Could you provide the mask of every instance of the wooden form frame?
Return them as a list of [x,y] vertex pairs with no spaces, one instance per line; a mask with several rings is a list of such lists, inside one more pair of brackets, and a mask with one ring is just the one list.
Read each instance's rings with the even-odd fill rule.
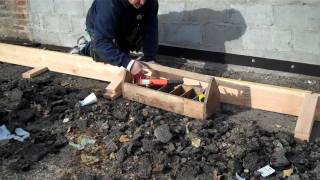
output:
[[[302,113],[303,109],[307,109],[304,104],[308,104],[305,99],[310,99],[309,95],[314,94],[310,91],[301,90],[269,85],[229,79],[225,78],[215,77],[220,93],[220,102],[238,105],[258,109],[280,113],[296,116],[299,116],[298,121],[304,122],[304,119],[314,119],[316,117],[320,117],[320,105],[319,94],[315,94],[313,97],[318,97],[317,103],[313,118],[303,118],[307,113]],[[69,74],[98,80],[110,82],[114,84],[111,88],[115,92],[121,93],[121,84],[119,75],[123,69],[109,65],[92,61],[91,58],[44,50],[12,45],[0,43],[0,61],[8,63],[32,67],[46,67],[51,71]],[[184,77],[185,84],[195,85],[200,83],[201,85],[208,86],[209,79],[213,76],[202,75],[195,73],[166,67],[158,65],[150,64],[150,67],[157,70],[160,76],[171,78],[177,77]],[[311,132],[310,128],[304,128],[303,133],[307,134]],[[299,139],[309,139],[301,137],[295,136]],[[309,123],[308,127],[312,127],[311,123]],[[295,132],[299,132],[297,128]],[[207,100],[211,103],[210,99]]]
[[105,97],[113,99],[121,95],[121,90],[118,89],[122,87],[120,82],[125,78],[121,78],[125,75],[123,68],[120,68],[110,65],[93,61],[92,58],[82,56],[74,55],[58,52],[39,49],[0,43],[0,61],[12,64],[20,65],[35,68],[35,69],[25,73],[26,78],[30,72],[34,74],[34,72],[39,72],[37,68],[40,67],[56,72],[88,78],[98,80],[104,81],[111,82],[111,86],[106,88],[107,90]]
[[[190,97],[186,96],[186,94],[196,90],[190,85],[179,85],[172,87],[166,91],[163,91],[164,87],[157,89],[152,89],[136,85],[130,82],[124,82],[122,89],[122,94],[124,98],[135,101],[155,107],[187,116],[198,119],[206,119],[215,113],[219,107],[220,103],[220,96],[217,85],[216,80],[212,77],[208,79],[207,78],[208,82],[201,82],[207,85],[202,88],[206,88],[205,93],[206,98],[205,102],[201,102],[196,99],[197,93],[194,92],[194,95]],[[153,77],[164,78],[168,78],[168,76],[158,76],[162,73],[156,70],[158,69],[153,69]],[[175,79],[183,79],[186,77],[175,77]],[[199,87],[199,82],[193,86]]]

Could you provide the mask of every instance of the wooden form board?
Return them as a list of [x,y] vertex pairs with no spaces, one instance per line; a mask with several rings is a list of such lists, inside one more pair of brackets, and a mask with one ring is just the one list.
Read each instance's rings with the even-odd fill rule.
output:
[[307,94],[304,99],[297,122],[295,129],[295,138],[299,139],[300,140],[309,140],[311,135],[312,130],[315,119],[316,112],[318,103],[319,103],[319,96],[316,94]]
[[152,106],[157,107],[161,109],[173,112],[187,116],[199,119],[203,119],[204,113],[204,103],[199,102],[189,99],[184,98],[177,96],[167,94],[167,93],[151,89],[149,89],[129,83],[124,83],[123,85],[123,89],[126,93],[123,93],[124,98],[135,101]]
[[[302,90],[282,87],[264,84],[250,82],[230,79],[226,78],[214,77],[217,82],[220,93],[220,102],[231,104],[269,111],[285,114],[291,115],[298,116],[300,112],[300,108],[303,102],[304,98],[306,94],[310,94],[313,92]],[[151,67],[159,71],[159,76],[168,76],[174,78],[181,76],[185,77],[184,80],[190,81],[190,79],[199,80],[208,82],[211,76],[207,76],[191,72],[166,67],[159,65],[154,64],[150,64],[150,68]],[[203,86],[209,86],[205,83],[202,83]],[[195,80],[192,84],[198,84]],[[320,114],[320,108],[316,111]]]
[[320,120],[320,94],[318,94],[318,101],[316,109],[316,115],[315,113],[316,121],[317,119]]
[[101,63],[93,62],[92,58],[75,55],[52,51],[12,45],[0,43],[0,61],[8,63],[31,67],[47,67],[51,71],[84,77],[98,80],[111,82],[121,70],[120,68],[113,66]]
[[[97,63],[91,60],[91,58],[63,53],[12,45],[0,43],[0,61],[8,63],[32,67],[48,67],[49,70],[103,81],[108,81],[110,82],[117,77],[116,74],[120,74],[121,69],[117,67],[101,63]],[[312,93],[310,91],[306,91],[262,84],[223,78],[215,77],[220,93],[221,102],[243,106],[286,114],[298,116],[305,96]],[[195,73],[163,66],[154,64],[149,64],[150,67],[156,69],[161,72],[159,76],[165,75],[168,77],[174,77],[177,75],[184,77],[183,80],[188,84],[195,85],[200,82],[196,80],[202,81],[202,87],[208,87],[208,82],[212,76],[202,75]],[[320,116],[320,103],[317,104],[316,116]]]

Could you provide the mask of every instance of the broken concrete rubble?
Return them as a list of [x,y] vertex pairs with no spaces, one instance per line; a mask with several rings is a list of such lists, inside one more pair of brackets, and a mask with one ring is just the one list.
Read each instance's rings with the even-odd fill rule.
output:
[[[32,133],[31,139],[27,141],[25,145],[11,141],[1,146],[0,154],[2,167],[11,169],[8,173],[12,174],[17,170],[29,170],[27,173],[40,166],[41,162],[48,162],[48,157],[57,161],[66,161],[68,166],[60,166],[67,172],[73,168],[66,178],[70,178],[74,176],[94,178],[108,175],[115,178],[134,179],[150,178],[167,179],[212,179],[214,171],[220,177],[234,179],[236,172],[241,177],[248,179],[253,177],[257,178],[255,172],[263,166],[277,162],[281,166],[289,163],[295,170],[289,178],[316,179],[319,172],[318,163],[320,159],[320,140],[308,143],[304,142],[296,142],[291,134],[285,132],[267,131],[247,116],[239,118],[234,116],[245,110],[241,109],[224,110],[213,119],[205,121],[199,121],[146,106],[142,104],[121,99],[111,102],[103,99],[93,106],[81,107],[76,104],[91,91],[61,86],[59,82],[50,77],[43,77],[30,81],[20,80],[6,81],[1,84],[1,93],[12,91],[23,95],[12,98],[1,95],[1,121],[12,128],[19,126],[24,128]],[[93,144],[79,151],[66,145],[71,137],[77,138],[86,134],[97,141]],[[201,140],[198,148],[194,147],[185,128],[188,123],[189,132]],[[269,177],[273,178],[282,177],[282,171],[278,170]],[[128,135],[128,141],[119,142],[120,135]],[[58,158],[59,150],[67,154],[62,160]],[[9,110],[8,106],[12,102],[20,104]],[[86,126],[82,128],[80,119],[86,119]],[[68,123],[61,123],[66,116],[70,119]],[[13,118],[13,112],[23,114]],[[285,154],[276,154],[281,149]],[[57,153],[50,157],[50,153]],[[32,152],[41,152],[36,154]]]

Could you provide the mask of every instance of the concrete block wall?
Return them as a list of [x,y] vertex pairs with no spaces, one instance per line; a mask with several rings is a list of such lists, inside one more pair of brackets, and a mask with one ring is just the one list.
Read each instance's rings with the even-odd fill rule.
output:
[[320,0],[258,0],[227,0],[223,1],[219,0],[160,0],[160,11],[159,15],[160,25],[160,43],[166,45],[219,52],[260,57],[312,64],[320,65]]
[[48,44],[69,47],[76,45],[76,41],[81,35],[85,35],[85,18],[87,11],[91,5],[94,0],[29,0],[29,21],[32,28],[32,36],[33,40],[44,44]]
[[[215,0],[159,0],[159,35],[160,44],[188,48],[260,57],[320,65],[320,0],[314,0]],[[28,13],[29,25],[31,32],[31,39],[46,44],[50,44],[70,47],[75,45],[76,39],[85,34],[85,19],[86,13],[93,0],[23,0],[28,2]],[[1,15],[4,8],[1,4],[3,1],[10,2],[15,0],[0,0],[0,5]],[[0,30],[1,35],[8,33],[2,30]]]

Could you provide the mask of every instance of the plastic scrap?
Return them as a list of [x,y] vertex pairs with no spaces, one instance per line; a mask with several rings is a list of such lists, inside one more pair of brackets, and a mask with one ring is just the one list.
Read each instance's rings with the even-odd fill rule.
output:
[[17,135],[13,135],[13,139],[17,140],[18,141],[22,142],[26,139],[30,137],[30,133],[21,128],[16,128],[15,130],[15,134]]
[[237,172],[236,174],[236,180],[245,180],[245,178],[242,178]]
[[30,133],[21,128],[16,128],[15,130],[15,134],[11,134],[11,133],[7,128],[5,125],[1,125],[3,126],[0,126],[0,141],[3,140],[8,140],[12,139],[22,142],[24,142],[24,140],[30,137]]
[[95,144],[96,140],[94,140],[90,138],[86,137],[82,137],[80,140],[80,143],[78,144],[73,142],[69,142],[69,146],[70,145],[75,148],[79,150],[83,150],[84,149],[86,145],[90,145]]
[[192,146],[197,147],[195,148],[199,148],[201,144],[201,139],[199,138],[192,138],[191,143],[192,141]]
[[268,165],[258,170],[259,174],[260,172],[262,177],[266,177],[269,176],[275,172],[275,170],[271,167],[269,166],[271,165]]
[[10,131],[9,131],[5,125],[1,125],[3,126],[0,126],[0,141],[3,140],[5,140],[12,139]]
[[93,93],[91,93],[91,94],[87,96],[84,100],[80,101],[80,105],[83,106],[85,106],[96,103],[97,102],[97,98],[95,94]]
[[187,123],[185,127],[186,127],[186,133],[188,137],[191,141],[192,146],[198,148],[201,146],[201,139],[191,132],[190,132],[188,127],[189,123]]

